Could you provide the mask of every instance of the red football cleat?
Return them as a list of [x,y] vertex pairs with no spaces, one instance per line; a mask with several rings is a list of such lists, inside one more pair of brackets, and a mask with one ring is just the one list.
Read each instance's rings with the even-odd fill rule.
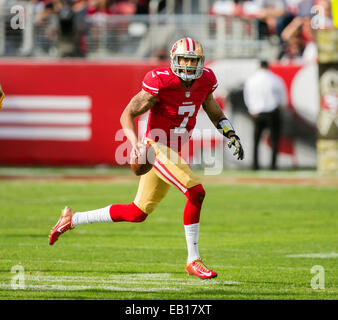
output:
[[199,258],[190,263],[187,263],[186,266],[186,272],[190,275],[194,275],[200,278],[201,279],[208,279],[217,277],[217,273],[209,269],[205,266],[200,258]]
[[58,240],[58,237],[66,231],[75,228],[72,224],[72,217],[75,213],[73,209],[69,207],[66,206],[62,212],[61,216],[59,220],[52,230],[49,236],[49,244],[52,245]]

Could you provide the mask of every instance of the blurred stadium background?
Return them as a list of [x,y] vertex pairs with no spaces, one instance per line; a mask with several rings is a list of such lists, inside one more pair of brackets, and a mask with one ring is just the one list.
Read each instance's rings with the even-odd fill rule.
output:
[[[184,0],[36,0],[24,1],[0,0],[0,83],[6,95],[0,118],[0,165],[119,165],[113,156],[121,141],[116,141],[115,133],[120,129],[119,115],[132,96],[139,90],[142,78],[149,69],[168,64],[168,50],[179,37],[190,36],[204,44],[208,66],[214,69],[220,85],[214,94],[237,129],[245,144],[246,160],[239,163],[225,150],[223,156],[225,168],[249,168],[252,161],[253,126],[243,99],[243,84],[245,79],[257,69],[259,59],[267,59],[271,64],[271,70],[283,78],[288,92],[288,107],[283,110],[283,128],[278,161],[279,167],[289,169],[306,168],[337,171],[337,51],[337,32],[330,0],[284,0],[274,1],[260,0],[244,1]],[[261,142],[260,159],[263,168],[269,165],[271,148],[269,138],[266,134]],[[204,113],[199,113],[198,128],[212,128]],[[321,76],[327,71],[326,84],[320,85]],[[215,135],[214,140],[223,138]],[[140,121],[140,131],[144,122]],[[203,136],[193,138],[203,140]]]

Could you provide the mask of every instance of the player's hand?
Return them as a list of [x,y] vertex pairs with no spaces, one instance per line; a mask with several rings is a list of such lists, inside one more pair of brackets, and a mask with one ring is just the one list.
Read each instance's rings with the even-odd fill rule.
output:
[[134,160],[141,156],[141,155],[144,150],[145,146],[146,145],[140,142],[139,142],[133,146],[130,157],[131,159],[132,164]]
[[240,138],[236,135],[232,135],[229,139],[228,143],[228,147],[230,148],[233,146],[235,147],[235,151],[233,155],[237,155],[237,160],[243,160],[244,158],[244,151],[242,146],[240,142]]

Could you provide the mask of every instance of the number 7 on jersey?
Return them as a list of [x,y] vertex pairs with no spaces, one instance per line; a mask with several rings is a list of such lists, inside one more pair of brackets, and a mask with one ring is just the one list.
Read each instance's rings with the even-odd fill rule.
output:
[[181,134],[186,132],[186,126],[190,117],[192,117],[195,111],[196,106],[194,105],[190,105],[186,106],[179,106],[178,110],[178,114],[180,115],[184,115],[187,113],[188,113],[183,119],[180,125],[180,126],[175,128],[174,132],[178,134]]

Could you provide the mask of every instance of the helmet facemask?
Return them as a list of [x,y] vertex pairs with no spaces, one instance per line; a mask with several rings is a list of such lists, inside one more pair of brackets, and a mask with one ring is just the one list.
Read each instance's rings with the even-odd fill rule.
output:
[[[171,68],[174,74],[175,74],[183,80],[185,81],[189,81],[200,78],[203,72],[204,62],[204,57],[199,57],[187,55],[175,55],[172,59]],[[197,65],[195,66],[190,66],[180,65],[179,63],[180,57],[187,58],[193,58],[198,60]]]

